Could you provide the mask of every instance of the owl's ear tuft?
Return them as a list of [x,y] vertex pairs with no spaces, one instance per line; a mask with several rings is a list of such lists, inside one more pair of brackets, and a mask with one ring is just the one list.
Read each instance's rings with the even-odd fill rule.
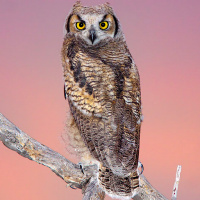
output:
[[72,18],[73,14],[70,15],[69,16],[67,20],[66,19],[67,22],[65,26],[65,27],[67,31],[68,34],[70,31],[70,24],[71,16]]
[[81,1],[77,1],[73,6],[74,7],[78,7],[82,6]]

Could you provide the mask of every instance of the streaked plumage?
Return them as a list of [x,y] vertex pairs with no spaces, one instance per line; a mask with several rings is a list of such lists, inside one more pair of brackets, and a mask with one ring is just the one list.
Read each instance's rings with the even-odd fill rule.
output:
[[[85,7],[77,2],[66,20],[66,33],[63,44],[62,53],[62,62],[64,71],[65,91],[70,106],[71,114],[69,125],[71,129],[69,132],[72,144],[84,158],[91,159],[99,163],[99,173],[98,177],[100,186],[109,195],[117,197],[125,197],[129,198],[133,196],[135,189],[139,184],[139,179],[137,171],[139,152],[139,148],[141,117],[141,107],[140,84],[139,76],[137,68],[127,47],[119,22],[110,6],[106,4],[94,7]],[[105,30],[100,26],[108,26]]]

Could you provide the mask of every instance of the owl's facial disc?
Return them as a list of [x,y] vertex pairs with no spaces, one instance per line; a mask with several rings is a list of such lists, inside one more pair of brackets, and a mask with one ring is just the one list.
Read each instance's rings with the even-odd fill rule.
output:
[[67,31],[75,34],[75,36],[79,37],[85,41],[86,41],[88,45],[95,45],[102,41],[104,41],[109,38],[114,38],[117,33],[118,27],[117,21],[115,17],[114,16],[110,14],[104,15],[91,14],[87,14],[85,15],[80,15],[82,16],[76,15],[71,15],[68,19],[66,26]]

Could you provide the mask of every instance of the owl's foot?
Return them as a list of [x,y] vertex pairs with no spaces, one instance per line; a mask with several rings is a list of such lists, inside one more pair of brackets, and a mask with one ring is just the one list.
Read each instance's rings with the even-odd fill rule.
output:
[[[73,189],[77,189],[77,188],[81,189],[81,187],[75,183],[69,183],[68,182],[67,187],[69,187]],[[82,163],[78,163],[78,164],[80,168],[82,173],[84,174],[84,172],[83,167],[84,167]]]
[[95,173],[96,175],[99,169],[98,164],[99,163],[94,164],[96,163],[87,164],[80,162],[78,164],[83,174],[88,174],[88,173],[92,175],[93,177]]

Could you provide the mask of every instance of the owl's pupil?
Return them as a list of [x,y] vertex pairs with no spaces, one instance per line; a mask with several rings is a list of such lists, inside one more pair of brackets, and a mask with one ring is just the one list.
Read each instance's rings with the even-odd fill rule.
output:
[[101,24],[102,27],[105,27],[105,23],[103,21]]
[[83,27],[84,23],[83,25],[83,22],[80,22],[79,26],[82,27]]

